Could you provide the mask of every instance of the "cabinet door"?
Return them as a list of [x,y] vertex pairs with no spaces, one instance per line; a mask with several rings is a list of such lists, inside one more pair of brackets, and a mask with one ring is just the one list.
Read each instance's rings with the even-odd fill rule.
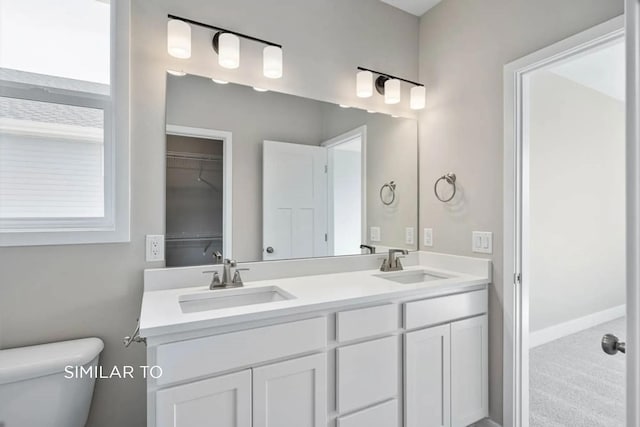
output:
[[209,425],[219,427],[251,427],[251,371],[247,370],[237,373],[194,382],[161,390],[156,393],[156,427],[199,427]]
[[323,353],[253,369],[253,427],[327,427],[327,366],[326,354]]
[[488,319],[486,315],[451,323],[451,401],[452,427],[464,427],[476,422],[488,416]]
[[400,370],[399,359],[399,338],[395,336],[338,348],[336,353],[337,359],[337,409],[340,414],[345,414],[398,396]]
[[450,427],[450,422],[450,324],[440,326],[405,334],[405,413],[406,427]]

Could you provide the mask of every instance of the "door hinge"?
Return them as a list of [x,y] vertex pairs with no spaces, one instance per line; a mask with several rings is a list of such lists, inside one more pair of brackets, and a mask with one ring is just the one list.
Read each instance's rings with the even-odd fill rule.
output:
[[328,240],[328,234],[326,233],[325,232],[324,237],[325,242],[329,241]]
[[327,173],[328,173],[328,165],[324,165],[324,172]]
[[514,285],[520,285],[521,283],[521,274],[519,273],[514,273],[514,277],[513,281]]

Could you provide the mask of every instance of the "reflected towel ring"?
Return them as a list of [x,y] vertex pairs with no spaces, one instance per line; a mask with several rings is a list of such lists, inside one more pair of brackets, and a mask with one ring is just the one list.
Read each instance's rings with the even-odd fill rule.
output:
[[[445,203],[451,201],[455,197],[457,188],[456,185],[456,175],[453,173],[447,173],[436,180],[434,187],[434,192],[437,199]],[[445,199],[440,196],[437,189],[440,181],[445,180],[448,183],[453,186],[453,192],[450,197]]]
[[[396,194],[395,196],[396,185],[394,181],[390,181],[389,183],[386,183],[381,187],[380,192],[380,198],[383,204],[388,206],[392,204],[395,200]],[[386,200],[383,195],[385,188],[388,188],[388,192],[390,195],[390,201],[388,197]]]

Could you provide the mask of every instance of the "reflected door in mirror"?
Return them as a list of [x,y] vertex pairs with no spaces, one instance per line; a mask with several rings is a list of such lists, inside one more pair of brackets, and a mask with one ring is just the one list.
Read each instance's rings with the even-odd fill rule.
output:
[[327,178],[326,174],[327,152],[325,148],[321,147],[271,141],[264,141],[263,154],[263,260],[270,260],[327,256]]

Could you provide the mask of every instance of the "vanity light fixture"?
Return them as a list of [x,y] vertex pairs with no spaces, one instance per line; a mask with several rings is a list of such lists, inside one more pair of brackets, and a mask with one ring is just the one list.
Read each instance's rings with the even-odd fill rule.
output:
[[210,79],[217,84],[225,85],[229,83],[228,81],[218,79],[214,78]]
[[387,79],[384,84],[384,88],[385,104],[396,104],[400,102],[401,98],[401,89],[400,80],[396,79]]
[[373,72],[366,70],[362,70],[357,73],[356,92],[357,96],[361,98],[367,98],[373,96]]
[[416,86],[411,89],[410,96],[410,108],[414,110],[419,110],[425,108],[426,100],[426,90],[424,86]]
[[[414,86],[411,90],[410,108],[415,110],[425,108],[425,103],[426,91],[423,84],[388,74],[362,67],[357,67],[356,92],[358,97],[370,97],[373,93],[373,87],[375,87],[377,92],[385,97],[385,104],[398,104],[401,100],[401,82],[409,83]],[[374,82],[373,77],[374,74],[378,76]]]
[[182,20],[171,18],[167,24],[167,49],[169,54],[174,57],[182,59],[187,59],[191,57],[191,29],[190,25]]
[[240,61],[240,39],[235,34],[224,32],[219,32],[215,34],[212,42],[214,50],[218,53],[218,62],[221,67],[229,69],[235,69],[239,67]]
[[167,69],[167,73],[171,75],[181,77],[186,75],[186,72],[185,72],[181,70],[175,70]]
[[279,47],[269,45],[271,46],[266,46],[263,50],[263,73],[265,77],[273,79],[277,79],[282,77],[283,72],[283,68],[282,49]]
[[191,24],[215,31],[212,41],[213,48],[218,55],[218,64],[222,67],[235,70],[240,64],[240,38],[246,39],[266,45],[263,51],[263,73],[265,77],[275,79],[283,76],[282,46],[278,44],[251,36],[193,20],[169,14],[168,33],[168,50],[171,55],[180,58],[189,58],[191,54]]

